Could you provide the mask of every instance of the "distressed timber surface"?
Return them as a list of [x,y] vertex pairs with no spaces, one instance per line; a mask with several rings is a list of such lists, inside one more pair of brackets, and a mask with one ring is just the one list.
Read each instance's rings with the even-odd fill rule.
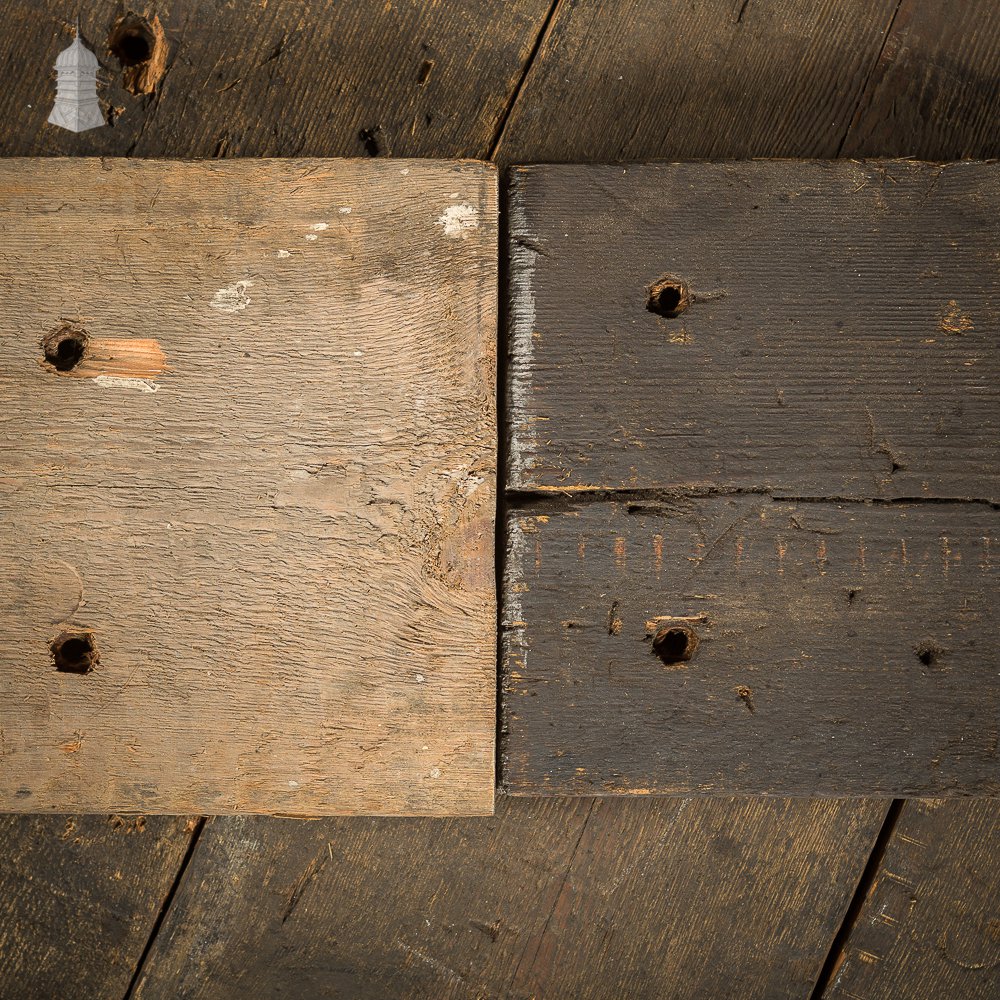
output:
[[[0,262],[0,511],[0,621],[6,640],[0,658],[0,806],[9,810],[439,814],[488,814],[493,802],[496,213],[496,172],[474,162],[256,161],[222,163],[8,160],[1,165],[3,252]],[[57,672],[48,644],[62,631],[90,631],[100,663],[88,674]],[[41,338],[67,322],[92,338],[78,367],[62,372],[43,361]]]
[[[991,620],[997,603],[1000,265],[1000,168],[990,163],[759,163],[518,167],[510,197],[509,526],[504,615],[502,771],[507,788],[519,794],[685,792],[856,795],[982,794],[998,792],[998,649]],[[692,629],[701,643],[691,659],[665,664],[652,650],[657,631],[672,624]],[[666,276],[684,288],[689,307],[668,318],[647,309],[648,289]]]

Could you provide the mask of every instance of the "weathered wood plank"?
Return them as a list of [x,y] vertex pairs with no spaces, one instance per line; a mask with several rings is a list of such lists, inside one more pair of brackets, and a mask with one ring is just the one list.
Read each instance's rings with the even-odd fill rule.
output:
[[[517,169],[511,194],[510,437],[509,486],[557,490],[693,486],[769,489],[803,497],[1000,498],[1000,339],[995,334],[1000,302],[1000,276],[995,257],[1000,234],[1000,167],[988,164],[937,165],[896,162],[673,164],[632,167],[544,166]],[[669,274],[684,298],[671,318],[650,310],[650,289]]]
[[959,801],[907,801],[885,855],[881,869],[851,935],[838,970],[824,996],[836,1000],[864,997],[868,1000],[937,1000],[942,997],[960,997],[964,1000],[991,1000],[1000,994],[1000,916],[997,905],[997,885],[1000,878],[1000,831],[995,800]]
[[123,997],[195,829],[195,820],[182,817],[124,817],[122,816],[0,817],[0,995],[19,1000],[50,1000],[54,997]]
[[297,824],[246,817],[210,822],[147,962],[136,998],[208,998],[333,995],[382,1000],[397,997],[571,997],[578,998],[803,997],[809,992],[857,879],[857,858],[871,849],[886,808],[882,804],[839,801],[498,800],[496,817],[475,821],[359,820]]
[[766,495],[678,497],[600,502],[546,501],[510,512],[503,629],[503,703],[502,772],[505,785],[516,794],[741,793],[848,795],[990,794],[999,791],[997,649],[993,618],[998,596],[996,512],[983,504],[888,504],[788,502]]
[[102,62],[100,99],[112,126],[75,135],[45,123],[54,95],[52,67],[57,53],[71,42],[75,12],[56,0],[12,0],[0,14],[0,64],[10,67],[0,91],[0,155],[87,155],[161,157],[276,156],[486,156],[548,8],[548,0],[512,0],[501,7],[481,0],[427,4],[416,0],[359,0],[349,3],[309,0],[229,4],[202,0],[159,0],[144,11],[146,28],[158,17],[166,49],[164,70],[148,93],[132,93],[125,86],[128,69],[113,53],[115,27],[124,7],[110,0],[81,6],[81,34]]
[[925,3],[920,0],[901,0],[879,57],[868,78],[840,153],[847,156],[913,156],[926,159],[990,158],[1000,156],[1000,120],[995,112],[1000,100],[1000,7],[992,0],[965,0],[958,4]]
[[[30,811],[481,813],[492,809],[495,684],[494,511],[495,449],[496,181],[492,169],[472,162],[266,161],[218,163],[10,160],[1,164],[3,257],[0,267],[0,416],[6,432],[0,441],[0,625],[0,726],[5,742],[0,771],[0,808]],[[90,339],[75,366],[72,341],[84,327]]]
[[[748,0],[717,0],[695,4],[682,0],[612,0],[600,4],[560,3],[510,119],[498,152],[502,163],[768,157],[836,157],[881,49],[898,0],[788,0],[779,4]],[[967,45],[952,54],[967,59]]]

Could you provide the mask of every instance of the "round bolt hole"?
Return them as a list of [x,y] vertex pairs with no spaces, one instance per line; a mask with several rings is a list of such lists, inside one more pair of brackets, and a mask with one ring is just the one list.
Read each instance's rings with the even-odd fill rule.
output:
[[671,276],[665,276],[648,289],[647,310],[668,318],[674,318],[687,309],[691,303],[691,297],[689,288],[685,283]]
[[59,371],[71,371],[82,359],[86,351],[89,338],[85,331],[72,325],[64,325],[44,336],[42,344],[45,360]]
[[151,59],[155,38],[152,30],[144,19],[133,16],[126,18],[118,24],[109,41],[109,49],[123,67],[137,66]]
[[652,643],[653,651],[665,665],[671,665],[690,660],[699,644],[699,640],[695,632],[686,626],[671,625],[662,627],[655,633]]
[[49,643],[57,671],[78,674],[86,674],[92,671],[99,661],[98,655],[93,636],[90,632],[75,632],[63,631]]

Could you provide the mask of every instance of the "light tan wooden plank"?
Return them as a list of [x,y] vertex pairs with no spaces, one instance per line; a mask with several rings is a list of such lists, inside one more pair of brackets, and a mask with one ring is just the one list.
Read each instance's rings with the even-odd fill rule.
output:
[[[0,808],[78,811],[475,814],[492,810],[495,658],[494,542],[495,436],[496,184],[493,168],[474,162],[254,161],[211,163],[10,160],[0,167],[0,621],[5,639],[0,657]],[[43,360],[43,339],[62,328],[89,335],[83,359],[63,372]],[[99,662],[86,674],[55,670],[50,642],[69,635],[68,666],[89,666],[74,634],[89,629]],[[50,341],[57,367],[74,360]]]

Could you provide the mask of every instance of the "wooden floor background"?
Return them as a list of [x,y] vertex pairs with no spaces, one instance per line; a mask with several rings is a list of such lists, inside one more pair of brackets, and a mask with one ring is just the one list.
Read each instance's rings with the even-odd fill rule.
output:
[[[650,997],[994,998],[1000,995],[1000,917],[996,902],[1000,850],[995,803],[987,800],[501,799],[493,819],[441,820],[11,816],[0,818],[0,998]],[[82,12],[81,33],[100,58],[107,127],[78,136],[44,125],[53,94],[52,61],[69,40],[75,6],[50,0],[6,0],[0,10],[0,156],[81,155],[156,157],[309,156],[488,157],[503,167],[523,162],[772,157],[992,158],[1000,153],[1000,7],[992,0],[518,0],[499,3],[165,0],[142,10],[160,21],[168,50],[150,81],[124,72],[107,45],[122,4],[95,2]]]

